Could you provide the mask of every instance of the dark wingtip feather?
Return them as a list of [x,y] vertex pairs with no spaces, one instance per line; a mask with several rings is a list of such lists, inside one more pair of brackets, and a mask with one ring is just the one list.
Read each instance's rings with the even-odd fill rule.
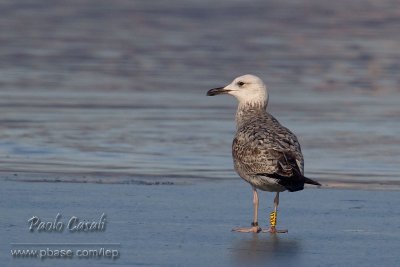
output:
[[306,177],[304,177],[305,181],[306,184],[310,184],[314,185],[321,186],[321,184],[313,180]]

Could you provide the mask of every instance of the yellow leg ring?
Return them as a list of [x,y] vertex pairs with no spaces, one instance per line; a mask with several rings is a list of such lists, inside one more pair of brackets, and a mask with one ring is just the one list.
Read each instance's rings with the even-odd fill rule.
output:
[[272,226],[276,226],[277,218],[277,213],[274,211],[270,213],[270,225]]

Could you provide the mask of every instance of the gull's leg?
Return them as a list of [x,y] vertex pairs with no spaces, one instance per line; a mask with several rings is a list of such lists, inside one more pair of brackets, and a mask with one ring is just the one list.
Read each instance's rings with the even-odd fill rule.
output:
[[262,230],[261,229],[258,225],[258,211],[259,201],[258,194],[255,187],[253,187],[253,202],[254,212],[253,221],[250,228],[236,228],[232,229],[232,231],[241,232],[249,232],[258,233]]
[[271,225],[269,229],[262,232],[279,233],[286,233],[289,231],[287,230],[278,230],[276,229],[277,219],[277,210],[279,203],[279,192],[277,192],[275,197],[274,200],[274,211],[270,213],[270,225]]

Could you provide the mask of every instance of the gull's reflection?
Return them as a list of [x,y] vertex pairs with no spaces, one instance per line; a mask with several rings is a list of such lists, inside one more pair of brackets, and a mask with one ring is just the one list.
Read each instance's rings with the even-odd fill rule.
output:
[[263,266],[267,265],[274,266],[286,266],[291,262],[295,263],[299,254],[300,248],[300,240],[290,240],[287,236],[271,235],[253,234],[252,236],[248,236],[244,238],[237,239],[233,245],[232,254],[234,265],[241,266],[258,265]]

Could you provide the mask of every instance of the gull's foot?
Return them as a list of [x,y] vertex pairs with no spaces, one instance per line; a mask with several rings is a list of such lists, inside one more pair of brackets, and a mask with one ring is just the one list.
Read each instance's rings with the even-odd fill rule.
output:
[[262,231],[262,229],[260,227],[256,226],[251,226],[253,227],[245,228],[236,228],[232,229],[232,231],[246,233],[258,233]]
[[258,226],[258,222],[252,222],[250,228],[235,228],[231,230],[237,232],[250,233],[258,233],[262,231],[262,229]]
[[272,234],[281,233],[288,233],[288,230],[286,229],[280,230],[276,229],[276,227],[275,226],[271,226],[271,227],[265,230],[262,230],[262,232],[268,232]]

